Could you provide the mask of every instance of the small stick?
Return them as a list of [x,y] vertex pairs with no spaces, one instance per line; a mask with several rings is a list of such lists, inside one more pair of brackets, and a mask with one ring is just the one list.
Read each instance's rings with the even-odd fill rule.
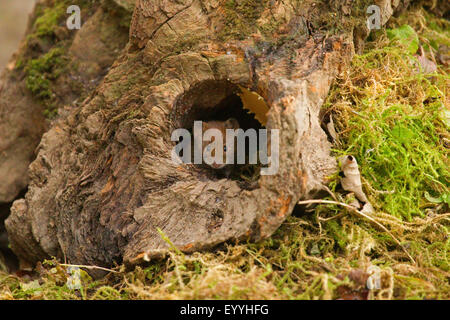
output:
[[96,269],[108,272],[115,273],[120,273],[120,272],[110,269],[97,266],[80,265],[64,264],[60,264],[61,266],[70,267],[81,268],[92,269]]
[[335,201],[325,200],[309,200],[305,201],[301,201],[297,203],[301,205],[312,204],[330,204],[339,205],[344,207],[357,214],[358,215],[367,219],[375,224],[388,234],[403,250],[414,264],[416,264],[415,260],[413,258],[400,242],[387,228],[368,215],[347,204]]

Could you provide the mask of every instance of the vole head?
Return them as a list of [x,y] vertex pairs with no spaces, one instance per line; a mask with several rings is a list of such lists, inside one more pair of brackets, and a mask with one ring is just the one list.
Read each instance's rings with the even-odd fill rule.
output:
[[[217,121],[203,122],[203,133],[210,129],[215,129],[219,130],[222,134],[222,138],[223,138],[222,142],[220,146],[223,151],[223,159],[222,163],[218,163],[214,162],[208,166],[214,169],[223,169],[226,165],[227,156],[228,152],[226,144],[226,130],[231,129],[235,130],[239,128],[239,124],[237,120],[233,118],[229,118],[228,120],[224,121]],[[202,149],[203,151],[215,141],[215,137],[212,137],[211,141],[203,141]],[[212,150],[211,155],[215,158],[215,150]]]

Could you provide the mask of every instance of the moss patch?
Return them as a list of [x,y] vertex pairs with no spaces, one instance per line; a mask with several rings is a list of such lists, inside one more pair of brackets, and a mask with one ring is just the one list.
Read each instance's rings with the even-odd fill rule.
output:
[[257,26],[256,22],[264,9],[267,6],[268,0],[226,0],[223,8],[225,15],[225,26],[219,34],[219,39],[224,40],[231,39],[236,39],[243,40],[249,35],[257,30]]
[[[60,90],[65,90],[66,83],[73,80],[66,80],[70,73],[76,71],[78,66],[76,61],[66,55],[69,50],[77,30],[71,31],[67,30],[65,23],[69,16],[66,11],[70,5],[78,5],[81,10],[82,23],[86,22],[91,15],[95,12],[98,5],[103,5],[105,10],[109,11],[109,15],[116,18],[118,24],[128,29],[131,18],[131,13],[118,5],[112,0],[108,0],[100,2],[87,0],[46,0],[38,3],[34,12],[31,29],[26,40],[26,44],[18,56],[16,64],[16,71],[24,73],[27,88],[44,106],[44,114],[51,119],[57,112],[57,106],[61,99],[55,93]],[[110,41],[112,35],[116,30],[105,24],[100,35],[105,42]],[[83,97],[82,85],[72,82],[71,87],[73,91],[78,91],[77,95]]]
[[66,14],[66,10],[67,6],[65,1],[58,1],[51,7],[46,7],[39,10],[42,12],[35,21],[33,26],[34,32],[28,37],[39,37],[54,36],[55,27],[59,25],[62,21]]
[[55,99],[53,87],[53,81],[57,79],[64,70],[66,58],[64,58],[65,49],[61,48],[53,48],[47,53],[39,57],[40,58],[30,60],[24,71],[26,75],[26,86],[34,95],[45,103],[46,107],[44,112],[46,116],[50,117],[54,116],[56,111],[53,103]]
[[64,49],[60,48],[53,48],[47,53],[36,59],[30,60],[25,70],[26,76],[26,84],[28,89],[39,98],[44,99],[50,99],[52,96],[51,85],[51,81],[55,80],[63,71],[64,53]]
[[[377,46],[361,56],[356,56],[352,63],[351,73],[345,75],[333,89],[325,106],[328,112],[332,112],[338,120],[338,127],[345,142],[342,149],[336,151],[341,154],[352,154],[358,159],[371,199],[380,209],[393,215],[410,221],[415,216],[424,217],[433,205],[427,200],[426,195],[439,198],[448,196],[450,179],[449,166],[449,150],[446,144],[449,134],[443,116],[448,95],[449,76],[443,69],[432,76],[419,73],[416,59],[413,55],[417,50],[419,37],[409,25],[403,25],[386,31],[388,36],[382,34],[372,46]],[[411,49],[412,42],[407,40],[412,37],[416,39],[414,49]],[[439,38],[430,40],[440,43]]]

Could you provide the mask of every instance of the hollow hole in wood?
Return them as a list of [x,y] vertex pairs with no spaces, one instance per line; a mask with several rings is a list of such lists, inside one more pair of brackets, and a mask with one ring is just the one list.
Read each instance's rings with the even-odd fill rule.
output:
[[[240,95],[242,95],[242,90],[239,86],[226,81],[205,81],[192,88],[176,101],[171,119],[174,129],[179,128],[183,128],[188,130],[193,134],[193,126],[195,121],[201,121],[211,123],[211,121],[220,122],[224,122],[229,119],[234,118],[239,122],[239,127],[245,131],[249,129],[255,129],[257,134],[259,129],[265,128],[258,120],[256,120],[254,115],[244,108],[244,104]],[[246,164],[237,165],[229,165],[221,169],[215,169],[205,164],[201,165],[196,165],[196,170],[204,174],[211,179],[220,179],[225,178],[237,181],[242,189],[257,189],[260,176],[260,165],[249,164],[246,159]],[[246,144],[246,158],[248,157],[249,145],[248,137],[245,142]],[[260,146],[260,142],[258,140],[258,150]]]

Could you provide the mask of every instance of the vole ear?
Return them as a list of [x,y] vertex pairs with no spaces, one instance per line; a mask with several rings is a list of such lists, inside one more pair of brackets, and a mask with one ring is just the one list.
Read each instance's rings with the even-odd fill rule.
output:
[[239,126],[239,122],[234,118],[229,118],[229,119],[225,121],[225,128],[228,129],[237,129],[241,126]]

